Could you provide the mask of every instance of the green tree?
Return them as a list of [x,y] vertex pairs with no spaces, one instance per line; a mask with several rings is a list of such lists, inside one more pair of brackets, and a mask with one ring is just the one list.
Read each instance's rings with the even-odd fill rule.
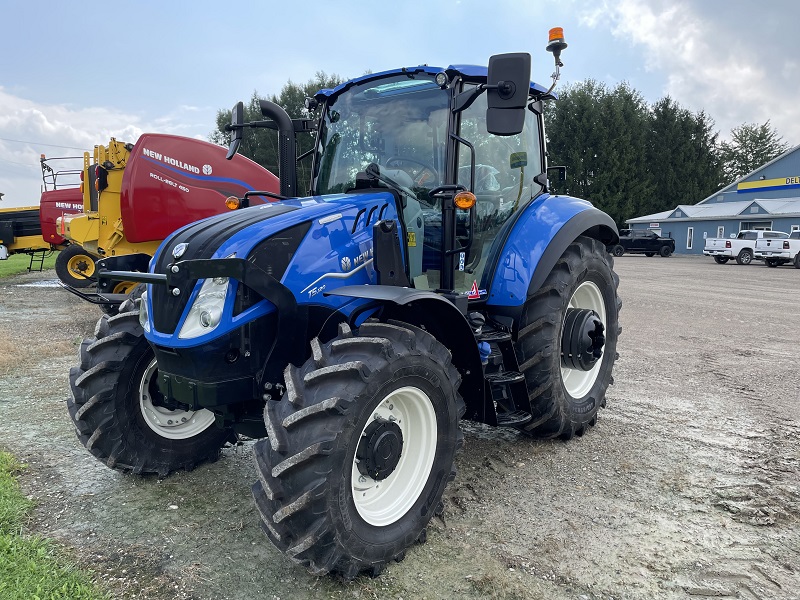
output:
[[567,166],[566,192],[585,198],[606,212],[619,224],[634,214],[639,206],[648,202],[653,194],[653,186],[648,175],[645,152],[648,130],[648,107],[641,94],[624,82],[611,89],[604,84],[590,79],[562,90],[559,94],[560,98],[545,114],[548,136],[548,149],[550,164]]
[[789,147],[777,133],[768,121],[761,125],[745,123],[731,130],[731,140],[720,143],[720,154],[723,166],[724,183],[728,184],[744,176],[767,163],[786,151]]
[[718,189],[722,175],[713,120],[703,112],[693,114],[667,96],[651,106],[647,150],[647,161],[650,180],[653,184],[654,194],[637,208],[637,216],[670,210],[678,204],[692,204],[708,196]]
[[[304,84],[295,84],[290,80],[282,88],[280,94],[265,98],[283,107],[293,119],[315,117],[304,106],[305,98],[312,96],[321,89],[334,87],[343,81],[339,76],[317,72],[315,76]],[[278,139],[276,130],[260,128],[245,130],[239,152],[277,175],[279,174]],[[218,110],[216,121],[217,129],[210,134],[209,139],[216,144],[226,145],[230,143],[231,133],[225,130],[225,126],[231,122],[231,110]],[[252,96],[245,105],[244,116],[246,122],[263,120],[259,102],[262,98],[255,90]],[[310,162],[307,158],[298,164],[298,189],[303,193],[310,189]],[[297,147],[298,157],[313,147],[314,140],[311,134],[302,134],[297,136]]]

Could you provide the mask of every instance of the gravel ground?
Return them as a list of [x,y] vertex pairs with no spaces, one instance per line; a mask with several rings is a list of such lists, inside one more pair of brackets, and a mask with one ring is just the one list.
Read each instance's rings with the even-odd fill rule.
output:
[[425,598],[672,599],[702,597],[777,599],[800,599],[800,370],[794,369],[800,320],[796,318],[800,271],[787,267],[720,265],[699,257],[650,258],[626,255],[616,261],[623,303],[620,354],[606,408],[593,431],[570,442],[535,442],[511,432],[465,423],[466,445],[457,459],[458,476],[447,490],[445,515],[431,523],[427,543],[411,549],[403,562],[390,566],[379,579],[359,578],[350,583],[310,576],[281,556],[261,533],[248,487],[255,478],[251,442],[225,449],[219,462],[161,480],[120,475],[96,461],[78,442],[66,411],[67,377],[81,339],[91,334],[100,311],[50,284],[53,272],[25,274],[0,283],[0,444],[30,465],[20,482],[38,506],[30,525],[35,532],[57,539],[113,590],[114,597],[159,599]]

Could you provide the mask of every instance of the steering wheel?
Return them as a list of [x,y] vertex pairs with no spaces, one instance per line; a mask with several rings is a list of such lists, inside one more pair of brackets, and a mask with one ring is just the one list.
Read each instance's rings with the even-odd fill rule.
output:
[[422,168],[411,172],[401,167],[400,168],[408,173],[412,178],[416,186],[423,186],[425,182],[430,181],[436,182],[439,181],[439,174],[437,170],[427,163],[415,159],[399,156],[393,156],[386,160],[385,166],[389,167],[394,163],[411,163]]

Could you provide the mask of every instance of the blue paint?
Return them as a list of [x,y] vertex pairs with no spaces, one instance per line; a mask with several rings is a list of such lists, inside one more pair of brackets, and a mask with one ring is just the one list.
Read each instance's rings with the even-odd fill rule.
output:
[[[280,280],[293,294],[299,304],[323,306],[347,315],[366,301],[337,296],[326,296],[322,293],[346,285],[377,284],[377,277],[372,264],[372,228],[380,210],[375,211],[371,223],[366,223],[363,212],[359,218],[355,233],[351,233],[359,211],[373,207],[386,205],[382,219],[398,219],[394,196],[387,192],[344,194],[294,199],[252,207],[244,210],[266,210],[283,203],[304,208],[260,221],[240,231],[225,241],[211,258],[225,258],[234,254],[239,258],[246,258],[257,245],[269,237],[301,223],[311,221],[311,226]],[[230,281],[220,322],[212,332],[190,339],[180,339],[178,335],[204,281],[200,280],[195,284],[174,334],[166,334],[156,331],[151,318],[151,331],[145,335],[150,342],[167,347],[186,348],[203,345],[275,310],[275,306],[265,299],[235,316],[233,308],[238,282]],[[156,264],[157,257],[169,243],[171,236],[159,248],[151,265]],[[320,220],[326,221],[329,216],[331,221],[320,225]]]
[[537,265],[549,244],[568,220],[580,212],[593,208],[592,203],[569,196],[554,196],[543,193],[527,206],[509,234],[501,251],[495,273],[490,275],[489,297],[487,304],[491,306],[521,306],[525,301],[530,283]]

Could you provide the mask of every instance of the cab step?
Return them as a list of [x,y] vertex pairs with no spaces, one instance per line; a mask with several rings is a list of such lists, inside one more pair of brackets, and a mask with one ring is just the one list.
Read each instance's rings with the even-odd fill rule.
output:
[[491,373],[484,376],[487,383],[500,385],[511,384],[524,381],[524,374],[516,371],[502,371],[495,373]]
[[512,426],[525,424],[532,419],[532,414],[519,410],[512,412],[498,412],[497,417],[497,425],[502,427],[505,426]]
[[476,337],[479,342],[497,343],[501,343],[511,341],[511,334],[503,331],[494,330],[492,331],[488,331],[478,334]]

